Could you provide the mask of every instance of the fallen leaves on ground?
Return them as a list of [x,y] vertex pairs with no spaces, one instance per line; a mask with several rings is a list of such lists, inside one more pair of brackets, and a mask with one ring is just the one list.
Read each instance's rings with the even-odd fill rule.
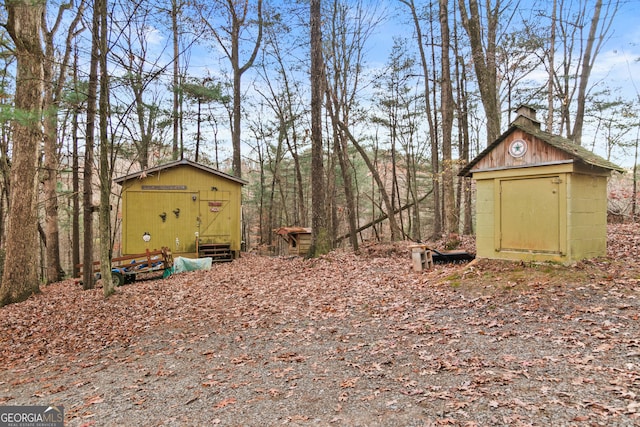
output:
[[26,302],[0,308],[0,404],[64,404],[68,425],[201,425],[212,422],[222,425],[308,424],[355,425],[558,425],[640,424],[640,287],[640,228],[634,224],[609,226],[608,256],[567,266],[482,260],[466,265],[436,265],[433,271],[412,272],[408,243],[365,245],[359,255],[339,250],[317,259],[247,255],[231,263],[214,265],[213,270],[179,274],[166,279],[139,282],[119,288],[115,295],[105,301],[100,290],[84,291],[71,280],[47,286]]

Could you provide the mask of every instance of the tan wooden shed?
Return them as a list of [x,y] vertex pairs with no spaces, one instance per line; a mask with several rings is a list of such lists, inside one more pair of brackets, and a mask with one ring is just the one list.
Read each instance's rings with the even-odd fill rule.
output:
[[293,226],[291,227],[281,227],[275,230],[274,231],[288,244],[287,251],[288,255],[306,256],[309,250],[311,243],[311,235],[312,231],[311,228]]
[[518,116],[502,135],[460,171],[459,176],[471,176],[476,182],[476,257],[483,258],[566,262],[606,255],[607,217],[607,180],[613,170],[623,173],[623,169],[565,138],[542,131],[532,108],[523,106],[517,110]]
[[175,254],[187,257],[207,256],[217,261],[234,259],[239,256],[241,248],[241,191],[245,181],[198,163],[184,159],[171,162],[117,178],[115,182],[122,186],[122,241],[123,255],[141,253],[148,249],[167,247]]

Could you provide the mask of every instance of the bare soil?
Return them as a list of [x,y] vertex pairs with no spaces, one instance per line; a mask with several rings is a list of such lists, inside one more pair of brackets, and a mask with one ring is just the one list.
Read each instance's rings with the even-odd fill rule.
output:
[[481,260],[465,265],[436,265],[432,271],[413,273],[407,243],[366,245],[359,255],[339,251],[315,260],[247,255],[231,263],[214,265],[213,270],[179,274],[168,278],[138,282],[121,287],[115,295],[105,301],[101,289],[85,291],[71,280],[48,286],[25,302],[0,308],[0,405],[64,405],[67,426],[255,426],[276,425],[367,426],[498,425],[529,426],[640,426],[640,228],[636,225],[610,226],[608,257],[568,266]]

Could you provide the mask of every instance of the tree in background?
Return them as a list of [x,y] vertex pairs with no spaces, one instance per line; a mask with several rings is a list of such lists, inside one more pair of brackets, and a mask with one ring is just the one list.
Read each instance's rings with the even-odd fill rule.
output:
[[[327,29],[324,56],[325,71],[326,107],[330,118],[333,143],[333,153],[337,158],[342,180],[346,207],[346,213],[351,245],[354,250],[358,251],[356,197],[352,173],[353,168],[349,156],[349,139],[341,127],[352,127],[363,120],[357,113],[359,105],[357,94],[361,87],[360,83],[363,76],[365,45],[380,18],[377,10],[366,5],[362,1],[350,2],[334,0],[329,8],[331,12],[326,20]],[[336,238],[338,225],[335,219],[332,223],[332,239]],[[335,200],[330,204],[334,215],[337,210]],[[393,209],[387,213],[393,217]],[[332,178],[332,182],[336,183],[336,179]],[[332,187],[337,191],[335,183]]]
[[33,262],[33,249],[37,244],[37,217],[36,202],[37,180],[37,164],[40,145],[43,136],[41,128],[42,108],[42,95],[44,91],[44,53],[41,39],[42,21],[46,8],[46,1],[34,2],[27,0],[14,0],[4,4],[8,14],[6,27],[15,47],[16,65],[15,108],[12,138],[13,142],[10,181],[9,211],[7,233],[5,244],[6,255],[0,291],[0,306],[25,300],[32,294],[39,291],[39,281],[37,271],[37,263]]
[[[241,177],[241,101],[241,80],[243,75],[253,64],[261,44],[263,31],[262,0],[257,0],[256,9],[256,20],[249,20],[249,0],[241,2],[233,0],[216,0],[210,4],[211,9],[207,10],[203,4],[200,13],[203,25],[213,36],[224,52],[231,64],[233,72],[233,104],[231,129],[232,135],[233,157],[233,174],[237,177]],[[241,43],[244,31],[254,25],[258,27],[254,44],[248,59],[241,66]],[[220,28],[215,27],[216,15],[222,16],[227,19],[226,25]]]
[[[558,39],[551,39],[550,43],[560,42],[563,55],[560,69],[556,71],[555,56],[549,56],[549,62],[550,78],[554,79],[555,99],[560,99],[560,131],[564,130],[566,137],[578,144],[582,144],[582,138],[587,98],[591,73],[597,57],[601,51],[605,40],[608,36],[619,8],[619,0],[615,0],[604,4],[602,0],[597,0],[594,5],[590,1],[582,0],[577,3],[565,0],[559,0],[557,15],[552,15],[551,25],[558,27],[551,34]],[[588,14],[592,10],[590,22],[587,26]],[[571,116],[575,113],[575,119],[572,126]],[[588,27],[588,35],[583,33]],[[550,53],[556,51],[554,46]],[[554,0],[554,12],[556,6]]]
[[[305,102],[303,90],[306,85],[300,80],[300,73],[295,73],[303,64],[296,63],[292,66],[291,62],[295,60],[294,53],[299,40],[292,35],[292,31],[289,25],[282,21],[282,17],[278,14],[268,17],[269,25],[265,26],[265,38],[261,56],[259,74],[267,89],[261,89],[261,85],[256,85],[256,90],[275,117],[271,126],[278,129],[277,134],[286,145],[286,149],[282,156],[288,153],[293,161],[294,175],[293,205],[291,215],[287,215],[286,225],[294,225],[307,226],[308,220],[307,198],[305,194],[305,189],[307,182],[303,177],[300,151],[304,148],[304,142],[308,134],[301,131],[306,127],[305,119],[308,106]],[[254,125],[253,129],[261,129],[260,135],[265,135],[263,123]],[[271,229],[267,241],[271,242]],[[276,217],[270,212],[268,217]],[[276,154],[273,158],[280,159]],[[272,228],[279,225],[271,224]]]
[[459,8],[463,26],[469,38],[476,78],[486,118],[486,135],[488,143],[494,142],[501,133],[500,124],[501,111],[498,94],[498,85],[496,56],[496,40],[500,21],[503,17],[504,5],[500,0],[495,0],[494,5],[490,0],[486,1],[484,13],[480,13],[477,0],[458,0]]
[[196,133],[195,162],[199,161],[200,148],[202,137],[201,131],[202,115],[202,104],[206,105],[217,101],[222,102],[226,102],[226,97],[222,95],[221,85],[218,83],[213,83],[211,78],[205,78],[201,81],[186,82],[181,85],[180,89],[184,94],[186,98],[192,100],[197,104],[196,121]]
[[[420,128],[424,115],[424,105],[421,79],[417,81],[416,61],[409,48],[409,40],[396,38],[387,64],[376,77],[374,85],[376,92],[372,101],[380,107],[371,113],[369,120],[374,124],[379,124],[387,130],[391,153],[393,190],[392,201],[395,210],[399,210],[399,218],[400,226],[406,235],[415,240],[422,240],[420,206],[419,201],[428,188],[418,178],[429,165],[425,156],[427,144],[421,141]],[[411,205],[406,227],[401,206]],[[405,185],[400,185],[401,180]],[[402,197],[406,192],[406,198]]]
[[100,75],[99,84],[100,88],[99,109],[99,169],[100,191],[99,223],[101,276],[104,297],[114,294],[115,290],[111,272],[112,247],[111,240],[111,214],[112,162],[111,155],[113,148],[108,132],[110,116],[109,93],[109,76],[107,64],[107,57],[109,52],[107,19],[108,15],[108,0],[96,0],[94,7],[97,11],[100,23],[99,42],[99,61]]
[[[65,43],[61,50],[54,45],[54,39],[63,21],[65,11],[73,8],[73,1],[61,4],[58,10],[58,14],[51,28],[47,28],[46,20],[43,20],[43,28],[45,52],[44,75],[45,83],[43,105],[44,154],[42,179],[44,190],[46,252],[46,283],[59,282],[64,276],[64,272],[61,266],[60,254],[59,220],[58,209],[59,205],[57,190],[59,175],[58,171],[60,163],[60,145],[58,141],[58,118],[63,88],[67,80],[68,69],[70,64],[73,40],[82,28],[78,29],[85,7],[85,0],[80,0],[73,18],[66,31]],[[61,51],[61,56],[56,52]]]
[[100,56],[100,27],[101,23],[100,8],[100,0],[94,0],[93,6],[91,36],[91,52],[89,76],[87,90],[86,128],[83,179],[83,260],[85,270],[83,276],[83,286],[84,290],[93,289],[95,284],[93,274],[87,274],[86,266],[93,266],[93,214],[94,210],[93,199],[93,183],[95,136],[95,124],[97,113],[99,72]]
[[449,23],[448,0],[440,0],[439,5],[439,13],[441,44],[441,87],[440,91],[441,99],[442,131],[443,184],[444,220],[444,232],[447,237],[452,233],[457,233],[459,225],[458,222],[459,215],[455,210],[454,173],[454,167],[452,155],[452,137],[455,105],[454,104],[451,73],[450,50],[450,34]]
[[[433,88],[431,82],[429,78],[432,72],[435,73],[435,55],[431,55],[431,63],[429,63],[429,59],[424,45],[431,44],[433,53],[434,43],[428,43],[423,34],[421,22],[421,16],[418,12],[414,0],[399,0],[410,9],[411,19],[414,25],[424,83],[424,92],[425,112],[427,119],[429,137],[429,141],[431,146],[431,170],[433,190],[433,202],[434,208],[433,227],[433,232],[434,236],[439,236],[442,232],[443,221],[440,207],[441,203],[440,192],[440,167],[439,156],[440,156],[438,131],[437,108],[433,108],[430,99],[433,91],[434,95],[437,90],[435,77],[433,80]],[[428,13],[427,19],[430,23],[434,22],[431,18],[432,13]]]
[[309,256],[318,256],[328,252],[331,248],[330,237],[327,225],[325,198],[325,184],[323,154],[322,113],[322,101],[325,82],[323,71],[322,40],[322,27],[321,0],[310,0],[310,47],[311,65],[310,72],[311,78],[310,82],[311,88],[311,124],[312,164],[311,168],[312,194],[312,239]]
[[153,4],[140,0],[134,2],[129,0],[119,0],[114,6],[114,15],[128,17],[129,19],[111,19],[113,32],[118,35],[114,46],[109,47],[110,58],[120,72],[114,75],[113,79],[117,84],[110,99],[119,112],[118,116],[135,151],[132,155],[137,160],[142,171],[153,165],[152,153],[162,151],[159,142],[163,133],[169,124],[168,117],[164,117],[161,104],[166,93],[166,86],[160,83],[169,65],[162,54],[168,48],[167,44],[159,48],[150,40],[151,29],[155,26],[154,14],[158,11]]

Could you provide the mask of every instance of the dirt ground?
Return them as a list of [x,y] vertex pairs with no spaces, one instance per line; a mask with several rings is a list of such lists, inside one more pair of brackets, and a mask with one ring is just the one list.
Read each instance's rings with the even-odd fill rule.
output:
[[311,426],[479,426],[640,426],[640,228],[636,225],[610,226],[608,257],[567,266],[480,260],[470,265],[438,265],[431,271],[413,273],[407,244],[366,245],[359,255],[338,251],[316,260],[248,255],[231,263],[214,265],[213,270],[179,274],[165,279],[137,282],[120,288],[115,296],[104,301],[100,289],[85,292],[71,280],[52,285],[27,301],[0,309],[0,405],[64,405],[67,426]]

